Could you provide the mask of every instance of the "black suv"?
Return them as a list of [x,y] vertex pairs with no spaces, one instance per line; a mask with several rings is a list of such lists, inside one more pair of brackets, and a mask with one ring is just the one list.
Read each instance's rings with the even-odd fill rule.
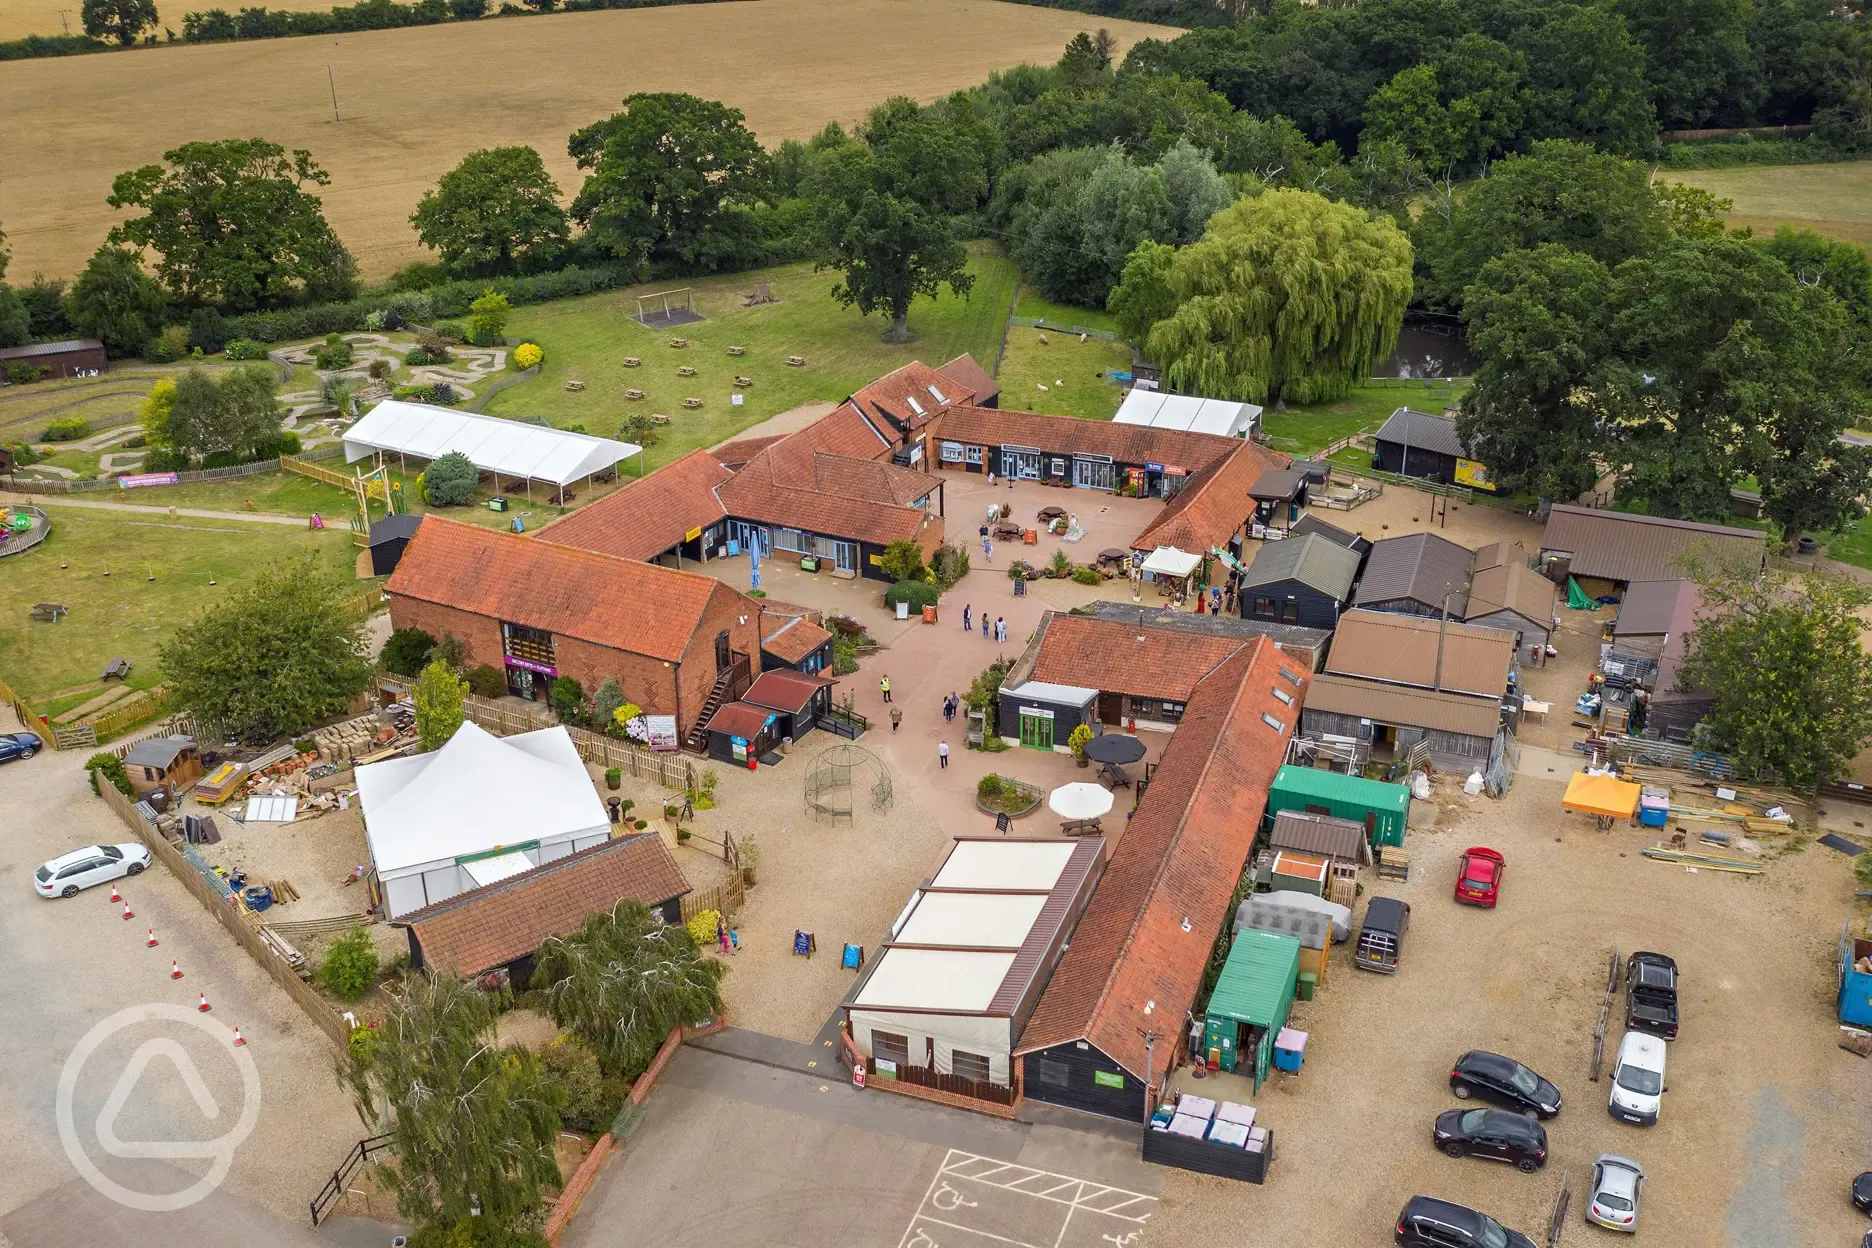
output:
[[1627,965],[1626,988],[1627,1001],[1626,1020],[1627,1029],[1642,1030],[1668,1041],[1677,1038],[1679,1027],[1678,969],[1673,959],[1659,953],[1639,951],[1633,954]]
[[1405,1248],[1537,1248],[1535,1241],[1515,1231],[1505,1228],[1485,1214],[1451,1202],[1417,1195],[1411,1199],[1399,1216],[1394,1233],[1394,1243]]
[[1504,1056],[1482,1051],[1470,1051],[1458,1058],[1449,1077],[1452,1093],[1461,1100],[1473,1095],[1515,1111],[1544,1119],[1552,1118],[1560,1112],[1563,1100],[1554,1085],[1520,1063]]
[[1434,1125],[1433,1136],[1436,1146],[1452,1158],[1472,1156],[1509,1162],[1525,1173],[1531,1173],[1544,1166],[1548,1158],[1546,1132],[1538,1123],[1519,1113],[1492,1109],[1451,1109],[1439,1115]]

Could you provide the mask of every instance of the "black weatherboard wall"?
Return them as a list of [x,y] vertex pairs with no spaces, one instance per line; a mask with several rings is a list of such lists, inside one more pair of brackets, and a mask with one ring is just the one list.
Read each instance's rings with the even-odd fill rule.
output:
[[1129,1073],[1089,1042],[1079,1039],[1022,1056],[1023,1094],[1027,1099],[1043,1101],[1135,1122],[1142,1122],[1145,1101],[1143,1082]]
[[1003,689],[1000,694],[998,722],[1000,735],[1010,738],[1018,738],[1020,734],[1021,707],[1025,706],[1052,712],[1054,746],[1064,747],[1072,731],[1085,720],[1095,702],[1083,708],[1075,703],[1056,702],[1045,698],[1030,696],[1023,697]]

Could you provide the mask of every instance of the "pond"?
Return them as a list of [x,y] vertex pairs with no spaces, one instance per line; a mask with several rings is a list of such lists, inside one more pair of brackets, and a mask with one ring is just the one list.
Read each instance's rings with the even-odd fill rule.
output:
[[1460,327],[1448,322],[1407,320],[1400,331],[1397,344],[1390,356],[1378,367],[1374,377],[1387,379],[1415,379],[1465,377],[1473,373],[1476,361]]

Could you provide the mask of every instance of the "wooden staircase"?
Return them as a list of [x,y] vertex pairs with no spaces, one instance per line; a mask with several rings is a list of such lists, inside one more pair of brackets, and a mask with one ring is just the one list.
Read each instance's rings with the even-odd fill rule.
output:
[[733,651],[729,665],[721,670],[684,741],[684,747],[692,752],[707,753],[708,737],[705,727],[718,709],[726,703],[738,699],[751,683],[750,660],[745,652]]

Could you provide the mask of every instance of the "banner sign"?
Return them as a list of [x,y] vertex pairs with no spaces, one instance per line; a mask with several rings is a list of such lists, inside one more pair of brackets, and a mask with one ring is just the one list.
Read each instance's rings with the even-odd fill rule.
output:
[[557,668],[512,656],[504,656],[504,663],[509,666],[548,676],[557,676]]
[[155,486],[175,485],[179,483],[179,474],[175,472],[159,473],[133,474],[117,478],[121,488],[126,489]]

